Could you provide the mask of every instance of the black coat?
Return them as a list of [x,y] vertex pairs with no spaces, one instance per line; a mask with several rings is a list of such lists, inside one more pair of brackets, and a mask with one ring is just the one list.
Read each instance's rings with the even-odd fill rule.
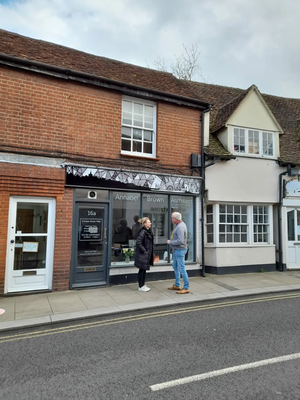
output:
[[153,265],[153,234],[151,230],[148,230],[144,227],[142,227],[139,232],[136,240],[135,259],[135,264],[134,264],[137,268],[142,269],[149,270],[151,265]]

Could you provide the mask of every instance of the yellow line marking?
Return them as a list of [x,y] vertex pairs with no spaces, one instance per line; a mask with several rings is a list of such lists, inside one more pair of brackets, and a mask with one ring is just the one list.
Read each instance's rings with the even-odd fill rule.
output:
[[214,304],[204,304],[191,307],[169,310],[165,310],[149,313],[140,314],[135,316],[126,316],[87,323],[81,324],[71,325],[67,327],[54,328],[26,333],[22,333],[14,335],[0,337],[0,343],[9,342],[19,340],[34,338],[56,334],[64,333],[103,326],[113,325],[121,323],[138,321],[144,319],[163,317],[191,312],[207,310],[255,303],[288,299],[300,297],[300,294],[290,294],[286,295],[278,295],[270,297],[261,297],[253,299],[242,299]]

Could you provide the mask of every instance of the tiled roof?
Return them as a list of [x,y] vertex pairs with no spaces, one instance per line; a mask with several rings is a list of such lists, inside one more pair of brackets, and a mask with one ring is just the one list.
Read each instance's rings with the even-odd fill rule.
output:
[[[210,125],[210,139],[209,146],[205,148],[205,153],[210,156],[225,156],[229,154],[220,142],[216,146],[216,142],[211,138],[215,137],[214,133],[224,126],[232,114],[245,97],[249,91],[256,87],[253,85],[246,90],[194,82],[190,82],[196,96],[200,97],[204,101],[212,104],[211,120]],[[283,130],[284,134],[280,136],[280,160],[287,163],[293,163],[300,166],[300,99],[293,99],[274,96],[266,94],[261,94],[263,99],[280,126]]]
[[204,150],[206,155],[211,157],[215,156],[219,158],[234,158],[229,151],[227,151],[219,140],[216,135],[210,134],[209,137],[209,146],[205,147]]
[[273,96],[265,94],[261,94],[273,114],[285,133],[280,138],[280,160],[289,163],[293,163],[299,166],[300,164],[300,99],[293,99]]
[[0,29],[0,54],[19,58],[58,67],[67,70],[85,73],[130,85],[134,85],[153,90],[157,90],[166,93],[174,94],[178,96],[191,97],[192,92],[189,87],[183,81],[176,78],[170,73],[155,70],[134,65],[90,54],[80,51],[45,41],[33,39]]

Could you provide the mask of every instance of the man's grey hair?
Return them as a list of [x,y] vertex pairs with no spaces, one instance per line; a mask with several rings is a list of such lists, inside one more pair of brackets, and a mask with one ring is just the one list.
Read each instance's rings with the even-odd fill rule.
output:
[[180,221],[181,219],[182,221],[182,217],[181,213],[177,212],[173,212],[172,215],[173,218]]

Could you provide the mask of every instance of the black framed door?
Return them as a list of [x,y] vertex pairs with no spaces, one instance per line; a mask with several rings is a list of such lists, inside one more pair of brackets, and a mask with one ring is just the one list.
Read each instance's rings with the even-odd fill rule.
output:
[[108,243],[107,239],[108,233],[108,204],[75,203],[75,219],[73,227],[73,239],[71,269],[71,288],[92,286],[105,285],[108,283],[108,265],[107,261],[108,249]]

